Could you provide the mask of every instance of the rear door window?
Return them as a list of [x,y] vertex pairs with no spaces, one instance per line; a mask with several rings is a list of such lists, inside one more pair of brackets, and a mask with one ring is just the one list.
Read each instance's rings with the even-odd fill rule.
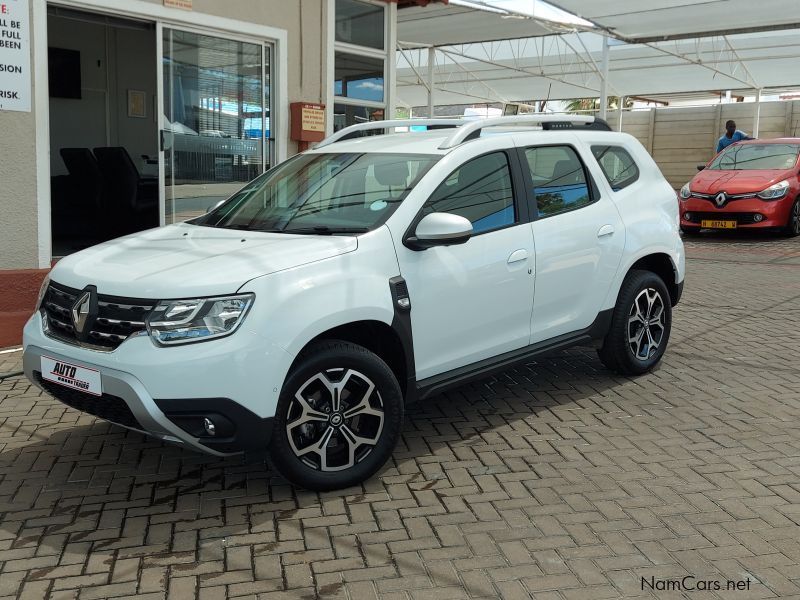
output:
[[582,162],[573,148],[569,146],[544,146],[525,149],[525,155],[530,172],[534,195],[533,199],[540,219],[582,208],[591,204],[594,200]]

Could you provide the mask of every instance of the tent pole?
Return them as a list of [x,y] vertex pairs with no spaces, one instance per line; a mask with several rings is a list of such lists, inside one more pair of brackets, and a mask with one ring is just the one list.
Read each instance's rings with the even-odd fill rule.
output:
[[752,137],[757,138],[759,134],[760,117],[761,99],[761,94],[762,90],[760,88],[756,90],[755,103],[753,123],[753,128]]
[[428,86],[428,118],[434,118],[434,77],[435,55],[435,48],[431,46],[428,50],[427,72]]
[[623,127],[623,108],[625,100],[625,96],[619,96],[618,101],[618,131],[622,133]]
[[600,99],[600,116],[603,120],[607,118],[608,90],[609,60],[609,39],[606,35],[603,39],[601,71],[601,86],[600,90],[601,94]]

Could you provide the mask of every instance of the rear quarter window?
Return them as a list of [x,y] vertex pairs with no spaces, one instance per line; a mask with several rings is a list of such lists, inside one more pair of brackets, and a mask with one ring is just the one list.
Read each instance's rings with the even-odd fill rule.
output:
[[605,145],[596,145],[591,147],[592,152],[613,191],[619,191],[629,186],[639,179],[639,169],[631,155],[623,148],[619,146]]

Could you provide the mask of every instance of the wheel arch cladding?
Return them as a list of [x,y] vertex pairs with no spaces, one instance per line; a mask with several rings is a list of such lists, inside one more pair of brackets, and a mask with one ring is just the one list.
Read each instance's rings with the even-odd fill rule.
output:
[[[385,362],[395,375],[404,397],[408,398],[414,391],[414,381],[413,362],[409,362],[408,352],[403,341],[395,328],[381,321],[369,320],[363,320],[340,325],[327,330],[317,335],[307,343],[303,350],[315,343],[324,340],[344,340],[362,346],[375,354]],[[292,365],[292,370],[299,359],[301,352]]]
[[678,302],[680,298],[682,284],[676,283],[676,274],[677,272],[669,255],[664,253],[655,253],[643,257],[637,260],[628,270],[628,272],[635,270],[645,270],[653,272],[661,278],[667,288],[670,295],[671,304],[675,306]]

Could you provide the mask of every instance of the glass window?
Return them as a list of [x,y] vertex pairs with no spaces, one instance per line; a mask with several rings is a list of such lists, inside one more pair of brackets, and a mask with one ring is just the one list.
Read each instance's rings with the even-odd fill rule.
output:
[[[384,110],[385,109],[337,103],[334,105],[333,124],[333,130],[337,131],[345,127],[355,124],[372,121],[384,120]],[[365,135],[370,134],[379,134],[383,131],[377,131],[373,132],[364,132]]]
[[335,56],[335,67],[334,94],[338,96],[375,102],[384,102],[384,62],[383,58],[366,57],[347,53],[337,52]]
[[162,65],[164,85],[163,101],[165,156],[165,220],[167,224],[184,220],[199,215],[263,172],[264,158],[269,130],[269,81],[263,81],[263,71],[269,72],[269,50],[261,45],[183,31],[164,28]]
[[514,224],[516,220],[511,177],[507,156],[502,151],[473,159],[452,172],[433,194],[424,207],[423,214],[441,212],[460,215],[470,220],[473,226],[473,232],[477,234]]
[[600,166],[606,178],[614,191],[618,191],[634,183],[639,178],[639,171],[633,159],[625,149],[615,146],[592,146],[592,151]]
[[336,0],[336,10],[335,37],[336,41],[379,49],[384,49],[384,7],[353,0]]
[[582,163],[573,149],[568,146],[552,146],[546,147],[529,148],[525,152],[532,180],[535,201],[538,209],[539,217],[546,217],[577,209],[591,204],[592,200]]
[[381,224],[390,216],[420,179],[437,160],[439,156],[371,153],[310,153],[299,155],[269,171],[246,186],[217,208],[193,221],[196,225],[258,231],[319,234],[336,233],[357,233],[367,231]]
[[784,170],[793,168],[797,163],[800,145],[794,144],[782,144],[778,143],[760,144],[749,143],[745,144],[728,146],[723,152],[718,155],[708,168],[712,170],[756,170],[760,169],[773,170]]

